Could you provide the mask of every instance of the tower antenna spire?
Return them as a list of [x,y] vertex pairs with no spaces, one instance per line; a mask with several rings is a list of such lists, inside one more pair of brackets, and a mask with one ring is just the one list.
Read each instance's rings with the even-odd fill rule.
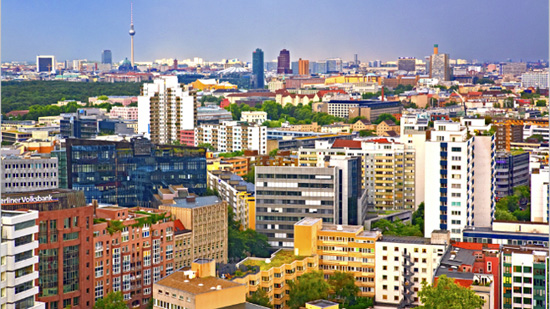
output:
[[131,2],[131,22],[129,34],[131,37],[131,61],[132,69],[133,69],[135,64],[134,61],[134,37],[135,33],[133,21],[133,2]]
[[133,25],[133,2],[131,2],[131,25]]

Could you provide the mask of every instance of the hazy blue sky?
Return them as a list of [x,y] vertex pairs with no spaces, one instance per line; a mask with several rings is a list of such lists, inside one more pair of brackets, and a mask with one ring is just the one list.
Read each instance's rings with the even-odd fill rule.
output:
[[[149,61],[161,58],[173,58],[184,59],[198,56],[210,61],[235,58],[251,61],[251,52],[258,47],[264,50],[266,61],[275,59],[281,49],[289,49],[293,61],[299,57],[313,60],[335,57],[350,61],[356,52],[362,61],[378,59],[393,60],[400,56],[424,57],[431,54],[433,44],[438,42],[441,52],[450,54],[452,59],[504,60],[511,57],[514,61],[548,59],[548,1],[544,0],[357,0],[326,1],[294,0],[204,0],[198,1],[176,0],[134,0],[135,48],[136,61]],[[128,33],[130,21],[130,1],[115,0],[61,1],[26,0],[22,1],[10,0],[2,2],[1,60],[35,60],[36,55],[54,54],[58,60],[78,59],[99,60],[102,49],[112,49],[114,61],[119,61],[130,55],[130,39]]]

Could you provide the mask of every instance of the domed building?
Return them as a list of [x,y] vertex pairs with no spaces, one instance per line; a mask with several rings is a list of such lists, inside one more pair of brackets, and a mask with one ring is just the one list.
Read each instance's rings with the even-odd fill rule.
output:
[[125,72],[134,71],[135,69],[132,65],[130,61],[126,58],[125,59],[118,68],[118,71],[123,72]]

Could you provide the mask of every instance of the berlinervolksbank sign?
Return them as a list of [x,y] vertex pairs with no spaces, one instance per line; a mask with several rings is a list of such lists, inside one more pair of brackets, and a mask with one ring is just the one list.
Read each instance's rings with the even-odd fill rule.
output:
[[42,202],[57,201],[57,199],[54,199],[51,194],[46,196],[27,196],[14,198],[8,197],[0,200],[0,204],[16,204],[25,203]]

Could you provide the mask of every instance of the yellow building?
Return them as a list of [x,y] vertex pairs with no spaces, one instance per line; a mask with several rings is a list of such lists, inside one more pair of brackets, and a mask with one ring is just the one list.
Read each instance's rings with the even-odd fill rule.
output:
[[291,250],[285,250],[281,249],[276,252],[269,259],[257,258],[248,258],[238,263],[237,268],[243,267],[248,270],[244,272],[239,269],[231,280],[236,283],[241,283],[245,286],[249,296],[260,288],[266,292],[274,309],[278,309],[287,308],[286,303],[289,298],[288,292],[290,287],[286,284],[288,280],[294,280],[307,272],[318,270],[318,256],[295,256]]
[[201,90],[205,91],[223,89],[238,89],[237,85],[234,85],[227,82],[223,82],[219,83],[217,80],[213,79],[197,79],[196,81],[191,83],[193,89]]
[[375,76],[353,75],[346,75],[344,76],[337,76],[329,77],[325,78],[325,84],[331,84],[352,83],[362,83],[375,82],[379,84],[381,83],[382,79],[382,77]]
[[381,236],[381,232],[364,231],[364,226],[353,226],[343,225],[323,224],[321,219],[307,217],[294,224],[294,246],[295,254],[305,256],[310,255],[319,256],[319,270],[322,270],[325,275],[330,275],[337,271],[341,271],[354,274],[356,284],[360,290],[359,296],[370,297],[374,297],[375,291],[375,243]]
[[365,119],[360,119],[352,125],[353,132],[354,131],[373,130],[373,131],[376,130],[376,125],[369,123],[371,122]]
[[398,136],[400,132],[400,126],[395,124],[393,121],[389,120],[385,120],[376,126],[376,135],[381,136],[390,136],[385,134],[391,131],[396,132]]
[[173,217],[181,221],[185,229],[191,230],[191,235],[178,235],[177,240],[182,241],[175,245],[177,250],[181,249],[181,253],[176,262],[178,265],[189,266],[188,262],[198,258],[213,259],[220,263],[226,263],[228,256],[228,237],[227,214],[228,208],[227,203],[216,196],[208,196],[198,197],[191,195],[182,194],[171,188],[169,189],[159,189],[159,199],[162,202],[158,209],[170,211]]
[[218,278],[216,276],[215,261],[200,259],[194,261],[191,268],[177,271],[153,284],[153,309],[178,308],[203,309],[225,308],[228,307],[241,305],[243,308],[246,301],[246,294],[247,290],[245,285]]
[[238,208],[241,209],[247,209],[248,211],[248,225],[244,228],[255,230],[256,209],[255,202],[255,196],[254,196],[250,193],[245,191],[241,191],[237,193],[237,200]]

